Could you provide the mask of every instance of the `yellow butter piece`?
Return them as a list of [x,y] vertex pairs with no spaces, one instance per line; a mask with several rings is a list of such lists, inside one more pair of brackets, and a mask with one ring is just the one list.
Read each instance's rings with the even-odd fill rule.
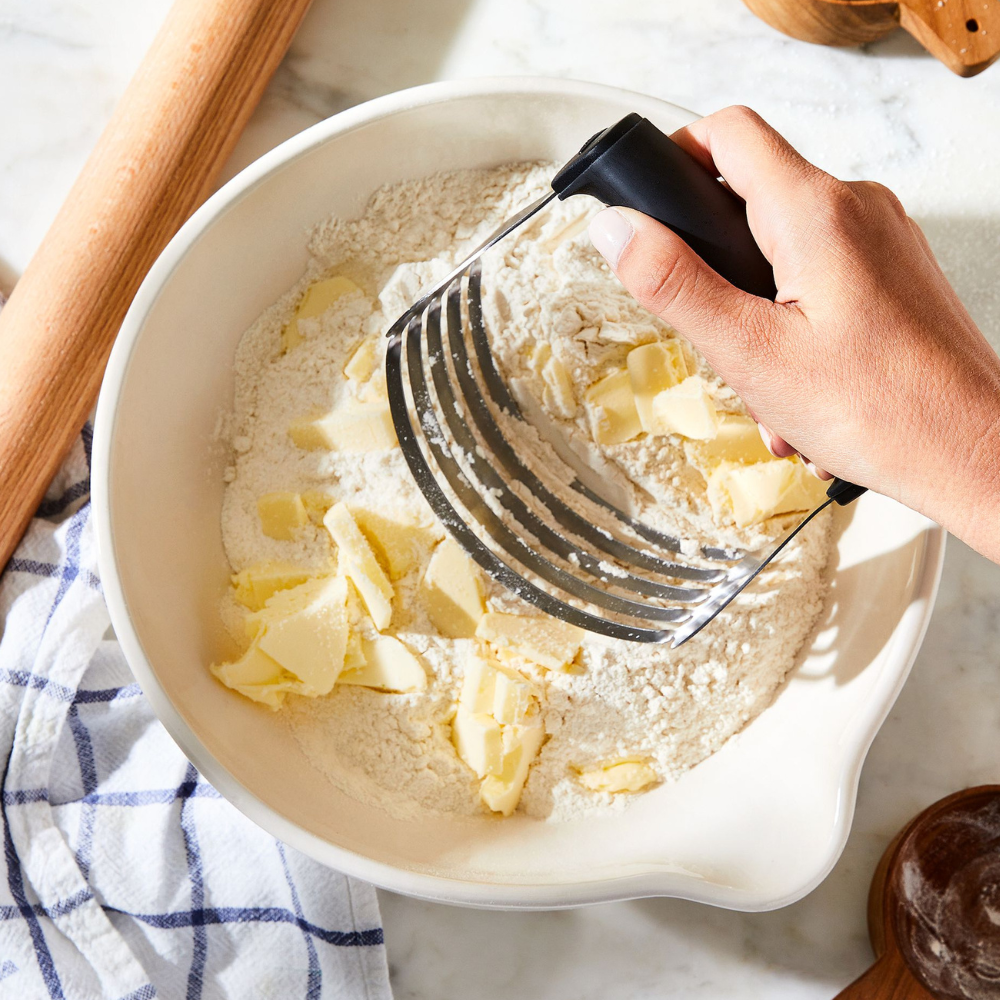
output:
[[379,636],[373,640],[363,639],[361,645],[365,663],[359,668],[341,673],[337,683],[358,685],[396,693],[406,693],[424,690],[427,685],[426,673],[417,657],[399,640],[392,636]]
[[282,332],[282,346],[285,353],[298,345],[304,339],[298,326],[298,320],[319,316],[329,308],[340,298],[352,292],[360,291],[357,285],[349,279],[342,276],[336,276],[313,283],[308,287],[297,307],[294,316]]
[[490,775],[501,773],[503,765],[502,729],[493,717],[485,713],[469,713],[459,706],[452,724],[453,741],[460,758],[471,767],[480,778]]
[[308,571],[283,562],[266,562],[248,568],[230,577],[234,587],[234,597],[238,602],[252,611],[257,611],[264,607],[267,600],[277,591],[291,588],[305,582],[312,574]]
[[257,502],[258,513],[263,533],[269,537],[279,540],[293,540],[298,529],[307,524],[309,519],[301,497],[298,493],[281,491],[261,495]]
[[324,515],[335,501],[333,497],[323,491],[315,490],[307,490],[300,495],[310,521],[316,524],[321,524]]
[[465,638],[473,636],[485,609],[481,580],[477,567],[453,538],[447,537],[435,549],[424,575],[421,588],[423,602],[432,623],[442,635],[452,638]]
[[325,516],[323,523],[337,544],[341,571],[349,577],[361,596],[376,628],[381,632],[390,624],[394,590],[388,578],[382,569],[369,543],[359,528],[346,504],[340,502],[331,507]]
[[480,786],[480,797],[491,810],[509,817],[516,808],[528,776],[529,769],[544,741],[544,729],[540,722],[532,725],[503,727],[503,738],[504,750],[500,772],[486,776]]
[[695,375],[687,378],[676,386],[658,392],[652,399],[651,434],[678,434],[688,438],[706,440],[716,437],[719,425],[719,416],[706,384],[700,376]]
[[359,394],[359,398],[364,402],[384,402],[388,400],[386,378],[384,368],[379,367],[372,376],[362,387]]
[[739,528],[761,522],[775,515],[814,508],[825,499],[826,485],[810,474],[798,458],[774,460],[747,465],[723,461],[708,477],[708,498],[718,520],[731,515]]
[[494,684],[494,695],[492,705],[492,716],[503,725],[518,724],[523,722],[533,710],[535,701],[533,687],[530,682],[516,671],[506,667],[498,666]]
[[552,355],[551,345],[545,341],[541,341],[534,343],[528,354],[528,367],[536,374],[541,376],[546,363],[548,362]]
[[657,393],[679,384],[688,377],[687,364],[679,341],[673,340],[646,344],[632,349],[627,356],[627,368],[636,408],[642,429],[648,433],[655,433],[652,403]]
[[746,464],[775,460],[763,443],[755,422],[751,418],[739,415],[728,414],[721,416],[716,437],[705,441],[685,441],[684,447],[687,460],[707,479],[712,470],[723,462]]
[[354,352],[344,368],[344,373],[350,380],[362,383],[367,381],[375,371],[378,366],[378,336],[370,336],[363,341]]
[[534,663],[551,670],[565,669],[574,660],[580,648],[585,632],[578,627],[546,616],[527,616],[489,612],[482,617],[476,630],[477,637],[503,648],[508,647]]
[[611,793],[630,792],[635,794],[659,780],[657,774],[648,763],[637,761],[621,761],[579,774],[579,782],[590,790]]
[[577,404],[571,378],[564,365],[555,356],[548,358],[541,370],[541,375],[545,385],[543,400],[546,405],[560,416],[566,419],[572,418],[577,413]]
[[494,700],[495,684],[497,673],[496,667],[490,660],[487,650],[472,648],[467,656],[459,703],[460,707],[470,714],[484,713],[492,714]]
[[288,433],[297,447],[306,450],[326,450],[347,453],[361,453],[388,449],[396,446],[397,441],[388,402],[381,400],[370,402],[356,402],[338,408],[327,415],[315,418],[300,418],[289,426]]
[[288,693],[300,691],[302,686],[275,661],[253,644],[239,660],[231,663],[214,664],[209,667],[212,674],[229,688],[250,699],[275,709],[280,707]]
[[315,696],[325,694],[331,690],[343,667],[348,631],[346,608],[347,583],[341,576],[311,579],[295,588],[276,592],[256,616],[261,627],[256,642],[260,649],[303,683],[303,693]]
[[634,438],[643,431],[632,390],[628,370],[620,369],[606,376],[588,388],[585,395],[594,440],[601,444],[618,444]]
[[[346,673],[360,671],[367,663],[364,653],[362,636],[353,631],[349,631],[345,652],[344,668],[338,681],[342,681]],[[348,619],[350,628],[350,596],[348,602]]]
[[398,580],[417,566],[440,537],[440,530],[432,527],[425,527],[407,516],[388,511],[382,513],[363,508],[353,508],[352,513],[357,524],[371,545],[382,566],[386,569],[391,580]]

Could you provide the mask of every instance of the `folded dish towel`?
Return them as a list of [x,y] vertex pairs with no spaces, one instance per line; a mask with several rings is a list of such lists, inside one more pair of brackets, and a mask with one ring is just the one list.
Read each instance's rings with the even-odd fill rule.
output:
[[19,549],[0,577],[0,761],[2,765],[3,856],[0,865],[0,997],[103,1000],[301,998],[387,999],[391,996],[377,901],[373,887],[340,875],[291,850],[252,824],[203,780],[157,722],[113,639],[99,580],[89,500],[90,429],[88,425],[49,492]]

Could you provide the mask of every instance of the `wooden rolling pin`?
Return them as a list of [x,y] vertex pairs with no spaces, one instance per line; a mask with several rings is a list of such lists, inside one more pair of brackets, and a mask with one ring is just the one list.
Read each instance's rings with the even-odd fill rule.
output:
[[150,266],[175,232],[206,197],[289,44],[312,0],[177,0],[43,241],[0,314],[0,568],[7,562],[58,467],[94,405],[110,350],[126,311]]
[[983,71],[1000,56],[1000,3],[994,0],[839,0],[744,0],[747,7],[778,30],[801,40],[828,45],[858,45],[874,41],[901,26],[912,35],[932,54],[958,75],[968,77]]

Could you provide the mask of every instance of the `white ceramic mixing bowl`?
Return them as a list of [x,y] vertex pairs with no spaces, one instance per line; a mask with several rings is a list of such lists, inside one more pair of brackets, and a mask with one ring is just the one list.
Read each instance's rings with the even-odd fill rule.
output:
[[779,907],[805,894],[829,872],[847,840],[862,759],[906,678],[927,624],[942,564],[944,533],[923,518],[881,497],[863,497],[839,540],[829,607],[810,651],[771,707],[715,755],[678,781],[637,798],[623,814],[555,825],[523,818],[402,822],[346,796],[312,767],[279,716],[232,694],[212,679],[206,667],[223,649],[217,604],[230,575],[221,544],[220,511],[227,452],[214,438],[218,418],[232,403],[234,350],[244,329],[301,276],[306,263],[305,230],[330,214],[357,216],[377,186],[448,169],[483,167],[519,160],[566,160],[593,132],[636,110],[669,132],[693,119],[692,114],[653,98],[595,85],[537,78],[434,84],[379,99],[318,124],[263,156],[210,198],[170,243],[146,278],[120,332],[101,394],[94,450],[93,491],[103,583],[112,619],[128,661],[166,728],[206,778],[251,819],[287,843],[337,869],[400,892],[450,902],[493,907],[557,907],[647,895],[672,895],[745,910]]

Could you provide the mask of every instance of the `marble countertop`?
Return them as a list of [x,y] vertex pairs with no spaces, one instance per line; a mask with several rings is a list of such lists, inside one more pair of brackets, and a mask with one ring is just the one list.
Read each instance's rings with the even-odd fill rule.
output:
[[[1000,347],[1000,129],[1000,65],[969,81],[956,78],[901,31],[866,49],[825,50],[786,39],[750,15],[739,0],[633,0],[629,4],[574,0],[317,0],[230,162],[227,176],[300,128],[369,98],[436,79],[517,74],[575,77],[648,92],[703,113],[735,102],[752,105],[810,157],[840,177],[876,179],[892,187],[923,227],[948,276],[995,347]],[[911,678],[872,748],[862,776],[857,816],[847,850],[829,878],[810,896],[789,908],[766,914],[739,914],[674,900],[656,899],[554,913],[501,913],[461,910],[380,893],[396,997],[482,1000],[528,994],[539,1000],[649,997],[830,998],[871,962],[864,917],[867,886],[875,863],[893,833],[924,805],[960,787],[997,780],[1000,762],[1000,569],[952,540],[935,615]],[[8,290],[38,243],[167,9],[166,0],[8,0],[0,14],[0,291]]]

